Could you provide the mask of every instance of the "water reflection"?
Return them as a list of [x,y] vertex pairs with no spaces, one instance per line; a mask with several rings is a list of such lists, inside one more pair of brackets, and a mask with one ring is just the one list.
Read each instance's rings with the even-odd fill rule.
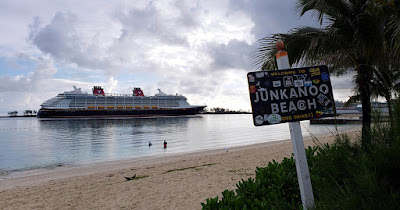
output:
[[[199,116],[166,117],[156,118],[123,118],[85,119],[37,119],[33,118],[15,119],[0,119],[0,169],[5,170],[23,169],[68,164],[79,164],[165,154],[188,152],[202,150],[223,148],[287,139],[291,138],[287,124],[281,124],[270,126],[254,127],[251,115],[201,115]],[[321,133],[330,133],[334,126],[311,125],[307,122],[302,122],[304,136],[308,135],[308,130],[317,135]],[[360,126],[360,125],[345,125],[338,128],[343,129]],[[164,150],[163,143],[165,139],[168,143],[168,147]],[[150,140],[153,144],[150,148],[148,145]]]
[[[165,134],[171,134],[186,130],[189,120],[202,117],[173,117],[151,118],[136,118],[94,119],[40,120],[40,129],[50,133],[57,131],[57,138],[53,138],[53,144],[63,148],[63,153],[69,154],[68,158],[72,161],[83,157],[90,160],[118,159],[120,157],[131,157],[131,154],[138,155],[151,155],[152,153],[148,147],[148,141],[152,142],[156,145],[168,138]],[[57,150],[57,148],[52,149]]]

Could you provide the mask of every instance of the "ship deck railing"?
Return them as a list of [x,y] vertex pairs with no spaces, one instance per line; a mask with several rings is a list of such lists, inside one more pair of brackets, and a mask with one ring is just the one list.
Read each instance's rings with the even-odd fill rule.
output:
[[[104,96],[106,97],[125,97],[123,98],[130,97],[146,98],[155,99],[155,98],[162,99],[170,99],[175,100],[186,99],[186,97],[181,95],[175,95],[157,96],[135,96],[132,94],[123,94],[109,93],[105,93]],[[94,95],[88,94],[69,94],[61,93],[63,94],[59,94],[57,97],[76,98],[81,98],[94,97],[103,96],[102,94],[92,94]]]
[[[116,97],[114,96],[121,97],[139,97],[154,98],[173,97],[173,98],[177,97],[180,98],[185,96],[180,95],[176,96],[178,95],[173,95],[157,96],[136,96],[132,94],[125,94],[109,93],[105,93],[104,96],[111,97]],[[103,96],[100,94],[96,94],[98,95],[93,95],[96,96]]]

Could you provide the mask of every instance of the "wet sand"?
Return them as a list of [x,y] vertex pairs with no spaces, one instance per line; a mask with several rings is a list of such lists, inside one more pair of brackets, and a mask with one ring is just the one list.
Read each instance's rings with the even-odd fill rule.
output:
[[[292,154],[292,146],[290,140],[279,141],[219,150],[205,151],[186,154],[118,161],[72,167],[64,167],[48,170],[31,171],[3,176],[4,180],[0,180],[0,209],[201,209],[201,202],[205,202],[207,198],[218,196],[226,189],[235,189],[238,182],[249,177],[254,177],[255,167],[265,167],[270,161],[275,160],[279,161]],[[324,143],[333,142],[335,136],[331,135],[325,136],[317,136],[318,142],[309,138],[304,141],[306,146]],[[357,136],[361,132],[357,130],[346,131],[352,136]],[[136,179],[127,181],[125,177],[133,177],[136,173]]]

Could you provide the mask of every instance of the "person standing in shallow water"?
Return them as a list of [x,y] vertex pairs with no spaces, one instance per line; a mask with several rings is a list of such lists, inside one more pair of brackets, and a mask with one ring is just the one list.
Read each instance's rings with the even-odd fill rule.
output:
[[167,143],[164,139],[163,146],[164,144],[164,148],[167,148]]

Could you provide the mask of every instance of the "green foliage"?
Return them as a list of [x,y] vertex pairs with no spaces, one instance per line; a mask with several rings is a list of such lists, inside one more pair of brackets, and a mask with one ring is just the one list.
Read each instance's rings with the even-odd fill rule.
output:
[[294,157],[289,158],[284,158],[281,163],[274,161],[269,163],[267,167],[263,168],[257,168],[255,174],[255,179],[251,178],[251,177],[246,180],[242,180],[237,184],[237,188],[235,191],[225,190],[222,194],[222,198],[219,202],[218,197],[207,199],[206,203],[202,203],[203,209],[268,209],[272,208],[283,209],[297,209],[302,208],[301,199],[299,196],[299,187],[297,182],[297,178]]
[[7,115],[12,116],[17,116],[18,112],[19,111],[11,111],[7,113],[9,114]]
[[[379,133],[379,135],[371,135],[372,140],[370,145],[366,147],[362,147],[358,144],[351,143],[347,138],[338,142],[331,146],[319,148],[318,153],[311,163],[310,172],[312,174],[313,188],[316,198],[316,205],[317,209],[396,209],[400,208],[400,182],[398,178],[400,175],[400,155],[399,151],[400,147],[399,141],[390,141],[394,138],[388,139],[386,135]],[[376,130],[373,128],[371,132],[377,134]]]
[[146,178],[150,176],[148,175],[142,175],[140,176],[136,176],[135,178],[136,180]]
[[36,116],[37,112],[36,110],[25,110],[23,113],[24,116]]
[[31,110],[25,110],[24,113],[25,116],[28,116],[33,114],[33,111]]
[[[315,209],[400,209],[400,203],[400,109],[400,100],[397,99],[389,122],[381,122],[379,117],[376,117],[369,136],[371,144],[362,146],[359,139],[353,140],[345,135],[337,135],[335,144],[315,147],[308,147],[306,151],[315,199]],[[206,199],[206,203],[202,203],[203,209],[302,209],[294,158],[285,158],[279,163],[275,161],[271,162],[264,168],[257,168],[255,178],[242,179],[237,185],[237,190],[225,190],[220,201],[218,197]]]
[[248,114],[252,113],[250,111],[236,110],[231,110],[227,108],[226,108],[214,107],[216,108],[211,108],[208,112],[206,109],[204,113],[209,114]]

